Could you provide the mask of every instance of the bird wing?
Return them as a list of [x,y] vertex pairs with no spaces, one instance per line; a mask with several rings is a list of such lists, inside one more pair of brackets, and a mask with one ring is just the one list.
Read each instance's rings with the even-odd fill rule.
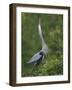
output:
[[32,63],[38,61],[41,57],[43,55],[40,55],[40,52],[36,53],[27,63]]

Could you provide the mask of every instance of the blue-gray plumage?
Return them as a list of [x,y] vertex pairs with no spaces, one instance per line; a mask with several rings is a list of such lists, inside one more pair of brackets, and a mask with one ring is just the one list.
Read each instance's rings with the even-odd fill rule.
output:
[[44,57],[44,56],[43,52],[40,52],[41,57],[39,58],[36,64],[37,65],[39,65],[43,59]]
[[32,57],[27,63],[30,64],[39,65],[42,60],[43,60],[44,56],[43,52],[41,51],[39,52]]
[[32,58],[27,62],[28,64],[39,65],[44,58],[44,57],[48,52],[48,47],[45,42],[42,34],[41,26],[40,19],[39,20],[38,28],[39,34],[41,41],[42,45],[41,43],[42,47],[42,48],[39,52],[32,56]]

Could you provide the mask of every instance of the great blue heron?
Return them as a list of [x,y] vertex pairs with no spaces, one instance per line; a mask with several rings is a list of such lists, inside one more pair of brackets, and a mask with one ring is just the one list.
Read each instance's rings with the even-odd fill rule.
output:
[[35,65],[39,65],[44,58],[44,57],[48,52],[48,47],[45,42],[43,37],[41,27],[41,22],[39,18],[39,20],[38,29],[40,38],[41,40],[42,49],[34,55],[32,57],[27,63],[29,64],[33,64],[35,67]]

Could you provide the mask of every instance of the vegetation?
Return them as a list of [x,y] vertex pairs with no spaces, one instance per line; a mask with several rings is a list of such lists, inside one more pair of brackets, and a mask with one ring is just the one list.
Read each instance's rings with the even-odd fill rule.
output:
[[[25,76],[43,76],[48,75],[46,76],[51,75],[59,75],[63,74],[63,16],[61,15],[45,14],[41,14],[27,13],[23,13],[22,11],[21,15],[21,19],[22,37],[21,39],[22,43],[22,55],[21,53],[22,59],[22,77]],[[40,49],[41,51],[41,45],[40,38],[38,32],[38,28],[39,16],[41,20],[41,24],[43,36],[45,41],[48,46],[48,50],[49,48],[48,52],[47,56],[46,56],[39,66],[33,68],[33,65],[31,65],[27,64],[27,63],[33,55],[39,51]]]

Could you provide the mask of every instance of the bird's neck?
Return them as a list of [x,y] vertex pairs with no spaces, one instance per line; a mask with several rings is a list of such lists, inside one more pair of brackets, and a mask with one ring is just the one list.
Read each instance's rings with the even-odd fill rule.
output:
[[45,42],[42,36],[39,38],[41,38],[42,48],[47,45],[45,43]]
[[48,53],[48,47],[45,42],[43,37],[42,32],[40,21],[39,19],[38,31],[39,29],[39,35],[41,40],[42,46],[42,50],[40,51],[43,51],[46,56],[46,53]]
[[40,40],[41,38],[42,47],[46,46],[42,33],[40,22],[39,23],[38,28],[39,32]]

